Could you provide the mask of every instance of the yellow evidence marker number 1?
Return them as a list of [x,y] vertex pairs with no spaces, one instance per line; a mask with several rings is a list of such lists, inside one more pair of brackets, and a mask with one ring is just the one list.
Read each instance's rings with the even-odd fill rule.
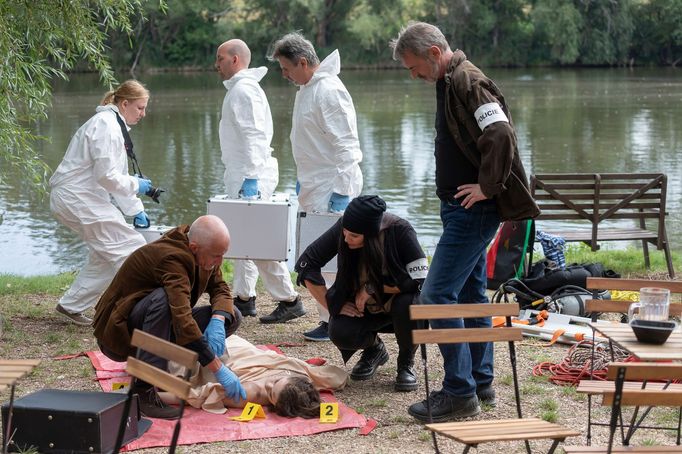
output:
[[229,417],[233,420],[245,422],[253,420],[255,418],[267,418],[261,405],[259,404],[248,402],[245,406],[240,416]]
[[320,403],[320,423],[337,423],[339,414],[338,403]]

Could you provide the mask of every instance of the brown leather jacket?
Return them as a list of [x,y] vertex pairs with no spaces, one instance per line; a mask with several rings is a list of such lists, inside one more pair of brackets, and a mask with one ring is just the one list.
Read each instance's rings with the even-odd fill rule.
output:
[[208,292],[213,310],[225,311],[234,315],[233,302],[230,289],[223,279],[220,267],[208,272],[199,268],[190,249],[187,234],[190,226],[182,225],[168,232],[161,238],[140,248],[128,257],[97,304],[94,320],[94,334],[101,343],[113,352],[123,357],[134,353],[130,346],[131,334],[128,330],[127,323],[128,315],[140,300],[157,288],[163,287],[167,294],[171,310],[172,324],[177,344],[185,345],[201,338],[202,333],[193,318],[191,310],[204,292]]
[[[511,117],[503,96],[498,87],[467,59],[462,51],[456,49],[445,73],[446,91],[446,113],[448,126],[457,146],[479,171],[478,181],[482,191],[487,197],[495,200],[498,212],[502,220],[519,220],[533,218],[539,215],[540,211],[530,193],[527,177],[518,153],[517,141]],[[474,115],[477,109],[482,105],[495,102],[501,106],[509,121],[492,123],[481,131]]]

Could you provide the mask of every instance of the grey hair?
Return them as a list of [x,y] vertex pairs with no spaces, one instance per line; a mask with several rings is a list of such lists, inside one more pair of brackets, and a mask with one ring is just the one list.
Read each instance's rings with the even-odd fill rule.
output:
[[410,21],[406,27],[402,28],[397,38],[390,41],[389,46],[393,51],[393,59],[397,61],[401,59],[408,51],[418,57],[428,57],[428,50],[433,46],[437,46],[443,53],[451,49],[445,37],[439,28],[431,24],[420,22]]
[[273,61],[280,57],[284,58],[297,65],[299,60],[302,57],[306,59],[309,65],[314,67],[319,65],[320,61],[311,42],[304,37],[300,32],[292,32],[285,35],[274,43],[266,56],[268,60]]

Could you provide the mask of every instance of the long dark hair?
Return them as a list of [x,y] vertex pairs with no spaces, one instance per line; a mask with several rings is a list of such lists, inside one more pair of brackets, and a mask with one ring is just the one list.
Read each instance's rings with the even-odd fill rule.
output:
[[283,388],[278,397],[277,402],[273,407],[277,414],[284,417],[295,417],[299,416],[308,419],[319,418],[320,414],[320,395],[319,391],[315,389],[311,381],[303,377],[295,377],[288,378],[287,384]]
[[365,235],[363,247],[355,250],[349,248],[347,243],[344,241],[343,230],[339,240],[337,261],[338,271],[336,277],[336,286],[341,291],[344,298],[352,298],[360,287],[360,274],[361,266],[364,266],[367,271],[367,279],[369,284],[379,293],[383,287],[382,269],[384,260],[384,254],[382,244],[379,235],[375,235],[371,236]]

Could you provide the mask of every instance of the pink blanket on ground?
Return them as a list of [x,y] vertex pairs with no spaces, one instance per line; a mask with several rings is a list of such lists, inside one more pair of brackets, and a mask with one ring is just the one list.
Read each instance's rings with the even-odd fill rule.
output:
[[[357,428],[365,428],[368,424],[368,420],[339,401],[339,419],[337,423],[331,424],[327,423],[323,424],[316,419],[290,418],[281,417],[265,408],[266,418],[243,422],[232,421],[229,417],[241,415],[241,409],[229,409],[225,415],[215,415],[186,405],[178,445],[184,445],[222,441],[266,438],[284,436],[309,435],[338,429]],[[114,362],[98,351],[86,352],[96,370],[97,379],[104,391],[111,391],[116,383],[128,383],[130,378],[125,371],[126,362]],[[130,451],[138,449],[171,445],[170,444],[175,421],[152,419],[153,423],[151,427],[144,435],[125,446],[123,451]],[[324,402],[338,402],[331,392],[323,392],[321,396]]]

